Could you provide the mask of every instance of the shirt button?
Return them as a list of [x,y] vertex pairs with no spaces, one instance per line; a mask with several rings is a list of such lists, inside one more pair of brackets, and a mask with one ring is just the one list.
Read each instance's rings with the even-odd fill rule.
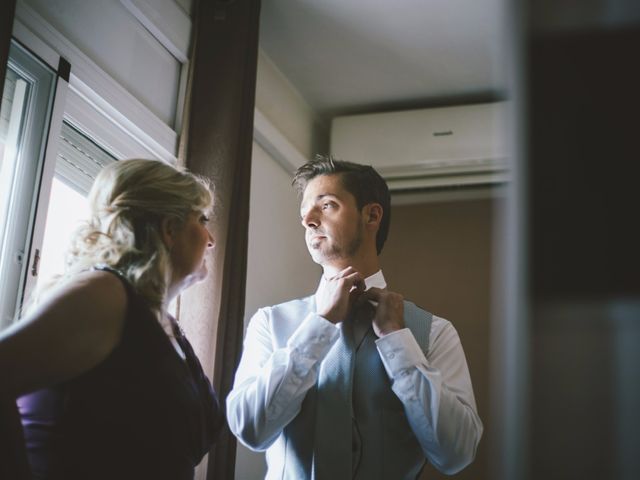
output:
[[393,352],[389,354],[388,357],[390,359],[391,359],[395,358],[395,354]]
[[326,338],[325,335],[321,335],[318,337],[321,342],[325,341]]

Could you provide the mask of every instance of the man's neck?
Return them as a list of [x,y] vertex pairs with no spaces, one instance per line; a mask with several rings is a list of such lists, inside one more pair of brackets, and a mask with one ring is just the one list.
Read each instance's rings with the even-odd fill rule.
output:
[[380,270],[380,268],[377,255],[373,258],[358,261],[357,259],[346,259],[339,262],[335,262],[331,264],[323,265],[324,276],[328,278],[332,277],[341,271],[350,266],[354,268],[358,272],[365,278],[369,277]]

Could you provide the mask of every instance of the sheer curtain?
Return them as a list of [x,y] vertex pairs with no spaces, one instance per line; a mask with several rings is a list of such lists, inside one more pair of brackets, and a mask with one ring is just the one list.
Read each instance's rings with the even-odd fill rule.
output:
[[[193,45],[179,158],[190,170],[210,178],[215,186],[216,205],[212,228],[216,244],[209,266],[210,275],[206,281],[190,289],[181,297],[179,309],[180,320],[191,339],[206,371],[211,377],[222,404],[231,387],[242,344],[246,274],[251,164],[260,0],[236,0],[232,1],[200,1],[195,10]],[[209,455],[208,468],[201,464],[197,474],[198,479],[232,479],[234,474],[236,442],[226,427],[220,439]]]

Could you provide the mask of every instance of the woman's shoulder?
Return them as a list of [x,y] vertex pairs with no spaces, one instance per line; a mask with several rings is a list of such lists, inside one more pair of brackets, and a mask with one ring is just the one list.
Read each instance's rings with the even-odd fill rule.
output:
[[80,300],[84,299],[100,302],[98,303],[108,305],[112,308],[122,309],[127,304],[127,288],[122,278],[109,270],[101,270],[95,269],[81,272],[68,279],[61,287],[55,294],[62,295],[71,295],[76,297]]
[[10,392],[20,394],[57,384],[79,376],[102,362],[119,343],[125,321],[128,303],[126,290],[122,282],[111,273],[99,271],[86,271],[72,276],[49,289],[42,299],[23,319],[4,331],[0,341],[0,367],[6,365],[21,365],[20,374],[5,378],[0,371],[0,383]]
[[107,271],[89,270],[75,274],[51,289],[49,293],[33,313],[35,317],[39,317],[54,324],[64,325],[81,337],[90,337],[100,344],[98,350],[105,352],[110,351],[119,340],[126,317],[129,300],[126,286],[119,277]]

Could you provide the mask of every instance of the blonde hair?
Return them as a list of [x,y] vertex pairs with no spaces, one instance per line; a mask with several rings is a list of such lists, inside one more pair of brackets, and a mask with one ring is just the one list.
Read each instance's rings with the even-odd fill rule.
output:
[[65,272],[42,286],[34,295],[34,302],[54,283],[58,284],[98,264],[102,264],[117,270],[130,282],[136,292],[146,299],[151,309],[160,314],[163,307],[168,283],[171,277],[171,266],[169,253],[162,239],[161,222],[167,218],[184,222],[190,213],[197,211],[210,212],[213,204],[213,196],[208,180],[187,171],[157,160],[131,159],[114,162],[103,169],[97,177],[89,195],[91,217],[76,231],[67,254]]

